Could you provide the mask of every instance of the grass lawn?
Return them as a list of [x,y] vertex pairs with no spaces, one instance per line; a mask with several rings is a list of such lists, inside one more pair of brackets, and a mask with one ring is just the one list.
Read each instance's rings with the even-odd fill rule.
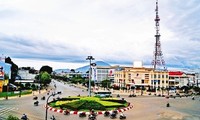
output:
[[[19,90],[18,92],[4,92],[0,93],[0,98],[6,97],[6,96],[10,97],[15,96],[19,96],[20,94]],[[21,96],[22,95],[32,94],[32,90],[25,90],[21,92]]]

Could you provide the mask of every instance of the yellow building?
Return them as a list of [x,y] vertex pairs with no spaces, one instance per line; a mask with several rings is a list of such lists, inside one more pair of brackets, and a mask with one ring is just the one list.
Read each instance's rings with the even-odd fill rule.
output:
[[140,67],[136,66],[138,67],[121,67],[121,69],[115,70],[114,79],[114,85],[119,87],[122,88],[130,89],[131,86],[135,86],[136,89],[139,88],[153,89],[156,88],[166,88],[168,87],[169,75],[168,71],[155,71],[151,68]]

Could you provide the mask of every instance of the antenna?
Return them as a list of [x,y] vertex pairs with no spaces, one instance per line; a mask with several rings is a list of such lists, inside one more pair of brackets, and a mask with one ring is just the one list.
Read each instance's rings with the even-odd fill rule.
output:
[[[164,66],[165,64],[165,60],[164,62],[163,55],[161,50],[161,46],[160,37],[161,36],[159,32],[160,31],[160,27],[159,23],[160,19],[158,13],[158,0],[156,0],[156,8],[155,10],[156,14],[156,18],[153,20],[155,20],[156,36],[155,34],[156,41],[155,46],[155,50],[153,54],[154,55],[153,58],[152,63],[154,70],[158,69],[158,66]],[[164,68],[165,70],[165,67]]]

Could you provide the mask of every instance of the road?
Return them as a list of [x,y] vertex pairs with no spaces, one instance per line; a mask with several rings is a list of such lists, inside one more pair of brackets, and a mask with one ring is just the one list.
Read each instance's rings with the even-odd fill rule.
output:
[[[133,105],[133,109],[127,110],[129,111],[124,112],[127,117],[127,119],[125,120],[143,120],[150,119],[148,120],[162,119],[162,114],[165,113],[165,109],[170,110],[174,109],[177,111],[185,110],[190,111],[193,113],[200,110],[199,101],[199,100],[192,101],[191,98],[183,98],[169,99],[169,101],[162,97],[146,96],[139,96],[130,98],[126,95],[121,95],[121,98],[123,98],[129,102]],[[0,120],[4,120],[9,114],[11,114],[20,118],[21,117],[23,113],[27,114],[30,120],[45,120],[45,113],[46,109],[44,107],[46,100],[39,99],[43,96],[48,97],[46,91],[41,92],[43,93],[38,94],[38,92],[33,93],[38,96],[39,106],[34,106],[34,104],[33,95],[26,96],[24,97],[16,98],[5,100],[0,100]],[[86,96],[88,95],[87,91],[83,91],[80,88],[66,84],[62,82],[60,82],[53,80],[54,81],[50,84],[50,88],[53,88],[52,90],[48,89],[50,90],[50,94],[56,92],[60,91],[63,93],[60,95],[55,96],[55,98],[59,96],[60,97],[76,96],[79,95]],[[48,111],[48,120],[50,120],[50,118],[53,114],[55,116],[56,120],[88,120],[88,118],[87,117],[83,118],[79,118],[79,116],[77,115],[64,115],[61,113],[54,112],[52,111]],[[110,120],[110,118],[109,117],[105,117],[102,115],[98,115],[97,118],[99,120]],[[186,106],[189,103],[193,103],[191,104],[195,106],[192,109]],[[166,108],[166,103],[169,102],[173,105],[169,108]],[[48,100],[50,101],[54,98],[52,97]],[[164,120],[170,120],[171,118],[167,119]],[[116,93],[115,95],[112,97],[116,97]],[[56,85],[56,88],[53,87]],[[152,117],[151,119],[148,117]]]
[[[40,94],[35,92],[34,95],[36,95],[38,97],[39,105],[35,107],[33,103],[37,100],[33,100],[33,95],[26,96],[14,98],[8,98],[8,100],[0,100],[0,120],[2,119],[2,120],[6,118],[11,114],[20,118],[24,112],[28,116],[30,120],[44,120],[45,118],[46,111],[44,107],[46,100],[41,100],[41,97],[44,96],[47,98],[48,96],[46,92]],[[76,96],[79,94],[83,95],[87,95],[87,92],[84,92],[80,89],[73,86],[56,81],[52,80],[54,81],[49,85],[52,87],[56,84],[56,89],[54,89],[50,90],[50,94],[54,92],[62,91],[61,92],[63,93],[60,95],[55,96],[55,98],[59,96],[60,97]],[[64,116],[63,115],[54,113],[55,112],[48,111],[48,117],[49,119],[51,115],[55,114],[56,117],[60,116]],[[50,101],[54,98],[52,97],[48,100]]]

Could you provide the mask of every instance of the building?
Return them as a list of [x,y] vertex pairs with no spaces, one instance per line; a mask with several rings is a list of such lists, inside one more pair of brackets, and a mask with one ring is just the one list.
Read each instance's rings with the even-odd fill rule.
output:
[[97,83],[101,83],[101,81],[106,80],[108,80],[112,82],[113,84],[114,80],[114,78],[115,70],[120,66],[98,66],[96,67],[97,71],[96,69],[97,73],[96,72],[97,76]]
[[195,73],[195,82],[196,86],[200,87],[200,73]]
[[137,89],[146,88],[144,89],[152,90],[158,88],[164,87],[164,88],[168,87],[168,83],[169,77],[168,71],[157,71],[152,68],[146,68],[142,66],[142,64],[139,65],[134,63],[134,66],[132,67],[121,67],[121,69],[117,69],[115,72],[114,80],[114,84],[115,86],[119,86],[120,88],[124,88],[129,89],[134,86]]
[[195,74],[183,73],[185,72],[179,71],[169,71],[169,86],[171,87],[180,88],[184,86],[194,86],[196,82],[195,81]]

